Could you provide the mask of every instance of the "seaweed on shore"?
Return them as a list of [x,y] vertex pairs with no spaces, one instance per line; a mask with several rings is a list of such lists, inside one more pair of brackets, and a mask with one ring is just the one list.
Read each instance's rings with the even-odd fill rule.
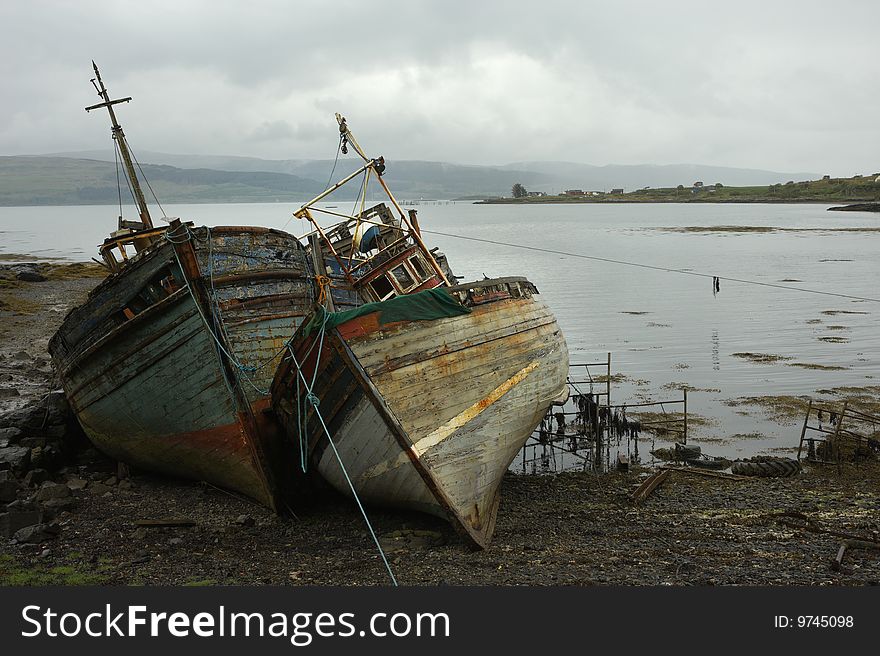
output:
[[730,355],[734,357],[748,360],[755,363],[766,364],[771,364],[791,360],[791,357],[773,354],[746,352],[737,352]]
[[834,365],[825,365],[814,363],[792,362],[785,365],[795,367],[806,369],[828,371],[839,371],[848,370],[849,367]]

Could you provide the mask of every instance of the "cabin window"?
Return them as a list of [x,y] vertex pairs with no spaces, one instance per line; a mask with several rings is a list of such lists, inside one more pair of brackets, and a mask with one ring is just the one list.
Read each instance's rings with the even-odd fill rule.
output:
[[182,286],[176,282],[173,272],[166,268],[149,280],[145,286],[134,296],[129,300],[127,306],[122,309],[121,314],[122,322],[130,320],[140,313],[159,302],[176,291]]
[[416,285],[415,281],[410,273],[403,264],[402,264],[392,269],[392,273],[403,291],[407,291]]
[[423,281],[429,278],[429,275],[420,259],[417,257],[413,257],[409,259],[409,262],[416,274],[420,281]]
[[384,273],[369,283],[372,289],[379,299],[380,300],[384,300],[394,294],[394,288]]

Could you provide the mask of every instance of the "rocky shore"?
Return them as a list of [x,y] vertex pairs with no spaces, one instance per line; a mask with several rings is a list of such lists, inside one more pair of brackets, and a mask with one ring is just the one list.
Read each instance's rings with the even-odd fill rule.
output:
[[[201,483],[173,480],[129,469],[102,456],[88,444],[56,386],[45,347],[67,310],[84,298],[101,273],[85,265],[0,267],[0,518],[0,585],[77,584],[135,585],[148,584],[210,585],[215,584],[388,584],[388,576],[354,503],[327,490],[285,518],[225,491]],[[641,504],[635,505],[630,496],[649,473],[638,469],[600,476],[584,472],[542,476],[506,476],[496,533],[489,550],[472,552],[444,521],[419,514],[370,508],[369,516],[401,584],[604,585],[859,585],[880,583],[880,552],[875,548],[880,530],[880,467],[875,459],[833,467],[810,466],[795,477],[732,480],[676,471]],[[850,545],[841,565],[833,562],[844,542]]]

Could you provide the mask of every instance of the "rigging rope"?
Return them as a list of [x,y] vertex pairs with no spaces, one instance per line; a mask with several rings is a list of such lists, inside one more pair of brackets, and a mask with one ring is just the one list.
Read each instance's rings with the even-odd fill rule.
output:
[[118,150],[115,146],[115,139],[114,142],[114,151],[116,171],[116,176],[117,186],[119,205],[119,216],[121,220],[123,214],[121,193],[121,189],[119,173],[119,154]]
[[[131,182],[129,179],[128,175],[124,176],[124,177],[133,202],[134,206],[137,207],[137,203]],[[117,140],[115,136],[113,138],[114,142],[114,146],[117,158],[117,162],[120,153],[119,149],[119,145]],[[121,190],[118,185],[119,196],[121,197]]]
[[[293,350],[292,345],[288,342],[287,349],[297,372],[298,379],[295,383],[299,402],[299,384],[301,380],[306,393],[306,401],[312,405],[316,416],[320,423],[351,492],[362,515],[391,580],[394,586],[398,585],[396,578],[361,501],[353,484],[322,415],[319,408],[320,400],[313,391],[318,371],[318,361],[316,360],[311,386],[308,384]],[[320,358],[328,315],[325,311],[320,331],[320,344],[317,358]],[[303,459],[303,448],[304,433],[298,414],[298,424],[301,453]]]
[[519,244],[442,232],[423,229],[420,232],[447,237],[503,246],[590,260],[629,266],[659,271],[689,275],[708,278],[716,278],[727,281],[816,294],[872,302],[880,302],[880,298],[874,298],[785,285],[723,276],[716,276],[702,272],[690,271],[609,258],[569,252]]
[[[143,178],[147,185],[157,205],[162,213],[163,217],[168,217],[164,209],[158,199],[148,179],[144,173],[134,151],[129,147],[129,151],[134,159],[142,178]],[[128,146],[128,142],[126,138],[126,143]]]

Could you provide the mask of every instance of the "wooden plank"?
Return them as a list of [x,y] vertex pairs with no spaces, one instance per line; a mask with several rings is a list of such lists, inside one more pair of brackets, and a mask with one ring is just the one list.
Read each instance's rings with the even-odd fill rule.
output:
[[661,485],[665,482],[669,475],[669,469],[664,469],[656,472],[644,480],[642,484],[635,490],[631,496],[631,500],[637,505],[641,503]]
[[682,466],[662,465],[659,468],[663,470],[680,472],[699,476],[739,481],[754,480],[754,477],[745,476],[722,472]]
[[134,525],[142,527],[192,527],[196,526],[196,522],[190,519],[170,518],[166,518],[162,519],[147,519],[135,520]]

